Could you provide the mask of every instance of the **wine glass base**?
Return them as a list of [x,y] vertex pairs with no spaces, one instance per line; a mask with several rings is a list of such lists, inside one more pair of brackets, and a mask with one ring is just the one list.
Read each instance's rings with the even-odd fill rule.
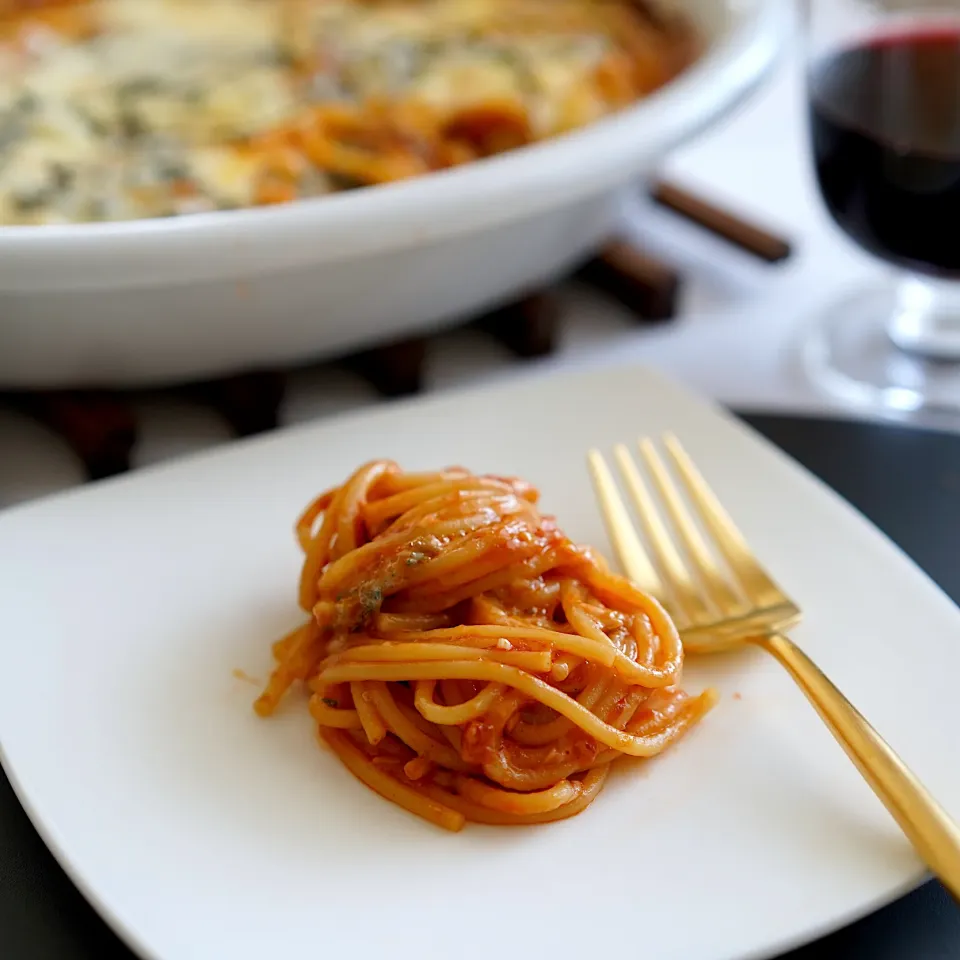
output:
[[936,410],[960,413],[960,362],[926,357],[904,351],[890,336],[890,324],[898,308],[895,291],[871,288],[832,302],[815,319],[803,342],[801,354],[805,374],[817,388],[860,409],[889,414],[904,414],[924,410]]

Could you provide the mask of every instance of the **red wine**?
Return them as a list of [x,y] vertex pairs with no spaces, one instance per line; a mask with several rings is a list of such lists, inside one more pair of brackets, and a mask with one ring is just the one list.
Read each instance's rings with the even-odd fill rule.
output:
[[860,245],[883,258],[928,273],[960,277],[960,27],[918,29],[872,39],[861,46],[847,49],[814,66],[809,85],[813,151],[821,192],[832,217]]

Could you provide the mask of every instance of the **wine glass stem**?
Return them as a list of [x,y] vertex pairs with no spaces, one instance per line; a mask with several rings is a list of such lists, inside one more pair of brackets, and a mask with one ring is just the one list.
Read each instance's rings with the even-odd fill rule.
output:
[[888,326],[889,335],[895,344],[905,351],[944,361],[960,361],[960,282],[945,281],[908,273],[901,276],[897,284],[895,307]]

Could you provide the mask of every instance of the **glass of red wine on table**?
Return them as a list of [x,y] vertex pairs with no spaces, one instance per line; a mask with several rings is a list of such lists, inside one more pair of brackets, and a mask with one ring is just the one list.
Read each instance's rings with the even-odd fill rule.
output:
[[851,240],[892,268],[890,283],[878,282],[830,305],[804,342],[805,370],[818,385],[858,406],[893,412],[932,410],[960,411],[960,0],[805,0],[808,35],[807,92],[811,146],[817,181],[828,212]]

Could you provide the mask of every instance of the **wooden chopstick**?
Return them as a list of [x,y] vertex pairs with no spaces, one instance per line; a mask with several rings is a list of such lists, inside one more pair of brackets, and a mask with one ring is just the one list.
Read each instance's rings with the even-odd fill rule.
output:
[[788,258],[792,253],[792,246],[788,241],[720,206],[674,184],[662,180],[654,183],[650,189],[650,195],[654,201],[749,253],[769,263],[778,263]]

